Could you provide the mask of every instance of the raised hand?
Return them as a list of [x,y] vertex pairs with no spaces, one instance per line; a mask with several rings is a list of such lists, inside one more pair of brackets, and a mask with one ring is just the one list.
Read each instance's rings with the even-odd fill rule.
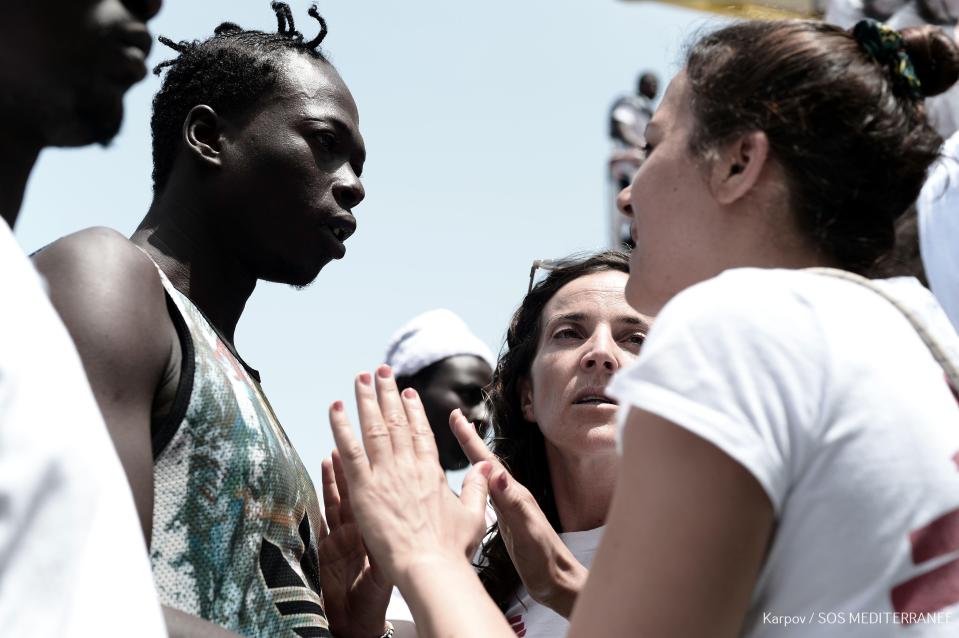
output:
[[375,376],[376,391],[370,374],[361,374],[356,378],[355,389],[363,446],[356,439],[340,401],[330,408],[331,427],[342,463],[344,481],[337,481],[342,495],[344,484],[348,484],[351,509],[362,532],[363,539],[374,560],[390,580],[404,588],[411,571],[428,564],[467,564],[467,551],[476,545],[484,530],[484,515],[490,466],[487,462],[476,465],[466,477],[459,498],[448,488],[444,472],[440,466],[434,438],[417,393],[411,389],[404,390],[401,397],[389,367],[381,366]]
[[369,558],[351,508],[348,488],[338,453],[335,449],[331,459],[324,459],[321,467],[324,505],[329,531],[318,540],[318,552],[320,575],[325,609],[333,635],[346,638],[367,638],[384,635],[385,631],[385,615],[393,585]]
[[573,555],[554,530],[533,496],[523,485],[516,481],[490,451],[475,429],[458,409],[450,414],[450,427],[467,457],[473,463],[488,462],[493,465],[489,490],[497,516],[499,532],[521,580],[532,598],[568,619],[574,603],[588,576],[588,571]]

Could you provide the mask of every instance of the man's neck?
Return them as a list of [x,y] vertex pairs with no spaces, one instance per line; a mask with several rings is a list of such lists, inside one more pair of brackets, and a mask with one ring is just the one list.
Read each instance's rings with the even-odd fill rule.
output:
[[43,146],[41,138],[10,129],[0,129],[0,150],[3,154],[0,172],[0,215],[12,229],[16,222],[22,203],[28,179]]
[[235,330],[247,300],[255,288],[257,278],[233,254],[225,250],[222,239],[214,235],[205,220],[204,212],[195,201],[166,192],[157,196],[148,214],[132,237],[132,241],[146,251],[160,267],[176,289],[188,297],[203,313],[229,345],[233,346]]

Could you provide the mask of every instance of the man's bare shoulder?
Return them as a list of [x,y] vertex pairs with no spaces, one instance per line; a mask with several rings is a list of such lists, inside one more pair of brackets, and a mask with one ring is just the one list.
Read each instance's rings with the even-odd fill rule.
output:
[[52,301],[81,349],[81,341],[93,339],[105,345],[113,341],[114,347],[122,349],[138,344],[149,352],[151,344],[160,349],[155,352],[161,352],[167,348],[156,340],[165,341],[165,335],[172,334],[172,323],[167,310],[163,287],[158,271],[150,258],[126,237],[109,228],[89,228],[61,238],[35,254],[33,258],[38,271],[46,278]]

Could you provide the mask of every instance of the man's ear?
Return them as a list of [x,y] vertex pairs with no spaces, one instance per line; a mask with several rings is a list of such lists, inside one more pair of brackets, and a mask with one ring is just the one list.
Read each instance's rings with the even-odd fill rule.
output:
[[520,379],[518,386],[521,411],[524,419],[535,424],[536,420],[533,404],[533,394],[531,381],[527,376]]
[[222,124],[219,117],[213,109],[206,105],[197,105],[192,108],[185,119],[182,132],[188,154],[203,165],[220,167],[221,163],[222,141]]
[[754,131],[743,135],[723,147],[713,161],[710,178],[710,188],[715,198],[720,204],[729,205],[739,200],[749,193],[756,184],[768,160],[769,148],[769,140],[763,131]]

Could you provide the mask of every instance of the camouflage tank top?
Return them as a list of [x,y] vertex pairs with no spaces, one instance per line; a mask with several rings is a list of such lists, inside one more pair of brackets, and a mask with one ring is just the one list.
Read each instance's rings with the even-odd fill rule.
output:
[[197,307],[159,272],[168,296],[169,311],[180,336],[183,358],[181,378],[171,415],[153,427],[155,492],[151,552],[152,567],[161,602],[247,636],[331,637],[321,602],[315,532],[323,525],[315,488],[293,446],[287,438],[261,388],[257,374],[234,355]]

